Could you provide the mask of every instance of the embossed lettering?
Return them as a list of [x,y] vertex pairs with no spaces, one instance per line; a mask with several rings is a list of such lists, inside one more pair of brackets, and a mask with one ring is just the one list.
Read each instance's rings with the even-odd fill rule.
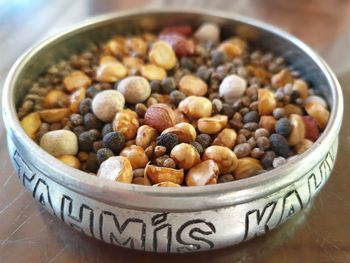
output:
[[279,220],[279,224],[283,223],[284,222],[290,217],[303,208],[303,205],[297,190],[294,190],[289,192],[284,196],[283,203],[283,208],[280,221]]

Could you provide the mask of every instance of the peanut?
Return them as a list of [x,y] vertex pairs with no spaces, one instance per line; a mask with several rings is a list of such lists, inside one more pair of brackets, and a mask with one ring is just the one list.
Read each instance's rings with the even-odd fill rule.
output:
[[225,115],[215,115],[215,116],[207,118],[202,118],[198,120],[198,130],[203,133],[211,134],[215,134],[219,132],[226,126],[228,121],[228,117]]

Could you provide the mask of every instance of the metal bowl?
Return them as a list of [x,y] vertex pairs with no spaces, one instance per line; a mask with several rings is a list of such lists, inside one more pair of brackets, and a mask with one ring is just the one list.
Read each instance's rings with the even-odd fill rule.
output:
[[[139,10],[131,12],[121,12],[94,18],[50,38],[26,52],[13,66],[6,80],[3,96],[3,118],[7,130],[8,148],[19,177],[24,185],[47,210],[70,226],[92,237],[120,246],[141,250],[157,252],[192,252],[219,248],[236,244],[265,233],[283,223],[309,203],[327,181],[333,167],[337,151],[337,139],[342,120],[343,110],[343,99],[340,86],[333,73],[321,58],[307,46],[294,37],[272,26],[233,14],[199,10]],[[303,78],[309,81],[327,100],[331,108],[330,120],[322,135],[309,150],[290,161],[284,166],[250,178],[223,184],[200,187],[168,188],[157,188],[113,182],[92,176],[67,166],[48,154],[25,134],[17,117],[16,108],[37,76],[42,73],[52,64],[82,50],[89,40],[102,41],[117,33],[136,33],[142,30],[154,30],[167,25],[188,23],[196,26],[206,21],[211,21],[221,24],[223,36],[235,34],[246,37],[262,49],[267,49],[284,56],[290,65],[301,72]]]

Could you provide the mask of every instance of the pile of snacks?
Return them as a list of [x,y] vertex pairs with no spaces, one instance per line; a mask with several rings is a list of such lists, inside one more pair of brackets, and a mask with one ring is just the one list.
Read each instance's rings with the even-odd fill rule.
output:
[[271,53],[252,49],[246,41],[234,36],[220,42],[220,28],[214,23],[204,23],[195,31],[187,25],[164,28],[159,34],[145,33],[135,36],[117,36],[102,44],[91,43],[87,50],[49,68],[32,87],[18,110],[18,114],[25,132],[46,151],[68,165],[100,177],[126,183],[171,187],[208,185],[243,179],[283,165],[292,157],[307,150],[320,135],[327,125],[329,113],[326,101],[299,76],[298,72],[285,65],[283,57],[276,57]]

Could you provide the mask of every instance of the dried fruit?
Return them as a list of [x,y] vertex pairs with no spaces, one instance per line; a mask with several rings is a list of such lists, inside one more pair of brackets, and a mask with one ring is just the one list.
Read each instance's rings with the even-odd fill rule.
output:
[[115,116],[113,122],[113,130],[116,131],[120,132],[124,135],[126,140],[129,140],[134,138],[136,134],[139,127],[139,123],[137,114],[133,111],[129,109],[122,109],[124,110],[119,110]]
[[113,156],[115,157],[111,157],[105,161],[101,164],[99,170],[98,168],[97,176],[110,180],[126,183],[131,183],[133,178],[132,167],[129,161],[126,157],[120,156]]
[[174,112],[168,105],[159,103],[160,104],[155,104],[149,107],[146,112],[144,118],[144,123],[156,129],[160,132],[161,132],[166,129],[175,125],[176,121]]
[[187,96],[203,96],[207,93],[208,89],[207,85],[204,81],[197,77],[193,75],[185,75],[180,79],[179,86],[179,90]]
[[218,176],[219,172],[219,168],[215,161],[211,160],[207,160],[198,164],[190,169],[187,174],[185,179],[187,187],[188,186],[202,186],[208,184],[210,181],[211,185],[214,181],[216,183]]
[[84,72],[80,71],[73,71],[72,73],[64,78],[63,82],[66,88],[69,92],[71,92],[77,89],[82,88],[86,88],[91,85],[91,80]]
[[48,123],[52,123],[59,122],[64,118],[69,116],[70,114],[70,110],[67,108],[58,108],[56,109],[49,109],[43,110],[39,112],[40,116],[40,118],[44,121]]
[[196,118],[210,117],[212,112],[212,105],[209,99],[208,99],[204,97],[193,96],[189,96],[180,102],[178,109],[191,117]]
[[145,169],[145,173],[150,180],[153,184],[156,184],[164,182],[169,182],[181,185],[184,179],[184,170],[182,169],[178,169],[180,170],[164,167],[159,167],[152,165],[147,165]]
[[246,157],[239,159],[237,163],[237,166],[234,172],[234,176],[236,180],[242,179],[253,176],[263,169],[259,160],[249,157]]
[[150,80],[161,80],[165,78],[167,74],[165,70],[162,68],[158,66],[150,64],[148,64],[143,66],[142,66],[140,70],[143,77],[144,77]]
[[207,159],[213,160],[218,164],[219,170],[221,174],[229,173],[235,170],[235,169],[237,165],[237,158],[233,151],[226,147],[222,146],[211,146],[207,148],[206,148],[203,154],[202,160],[209,160]]
[[157,130],[147,125],[142,125],[137,131],[136,140],[136,144],[144,149],[146,149],[151,143],[151,142],[155,141],[158,136],[158,134]]
[[288,138],[288,144],[291,145],[295,145],[301,142],[305,137],[305,126],[303,121],[300,115],[295,114],[291,114],[289,117],[289,118],[292,128],[291,132]]
[[153,44],[153,45],[149,53],[149,59],[151,63],[167,70],[171,69],[176,65],[177,59],[175,54],[172,48],[167,42],[163,41],[158,41]]
[[200,157],[198,151],[191,145],[186,143],[182,143],[177,145],[171,150],[170,156],[176,163],[178,167],[186,170],[189,169],[200,162]]
[[276,100],[274,95],[270,90],[266,89],[259,89],[258,92],[258,110],[260,115],[271,115],[276,107]]
[[25,132],[30,138],[34,139],[35,137],[35,135],[39,129],[41,125],[41,123],[40,114],[37,112],[33,112],[26,116],[21,120],[21,125]]
[[216,116],[205,118],[200,118],[198,121],[198,130],[203,133],[210,134],[215,134],[219,132],[226,126],[228,121],[228,117],[225,115],[214,115]]

